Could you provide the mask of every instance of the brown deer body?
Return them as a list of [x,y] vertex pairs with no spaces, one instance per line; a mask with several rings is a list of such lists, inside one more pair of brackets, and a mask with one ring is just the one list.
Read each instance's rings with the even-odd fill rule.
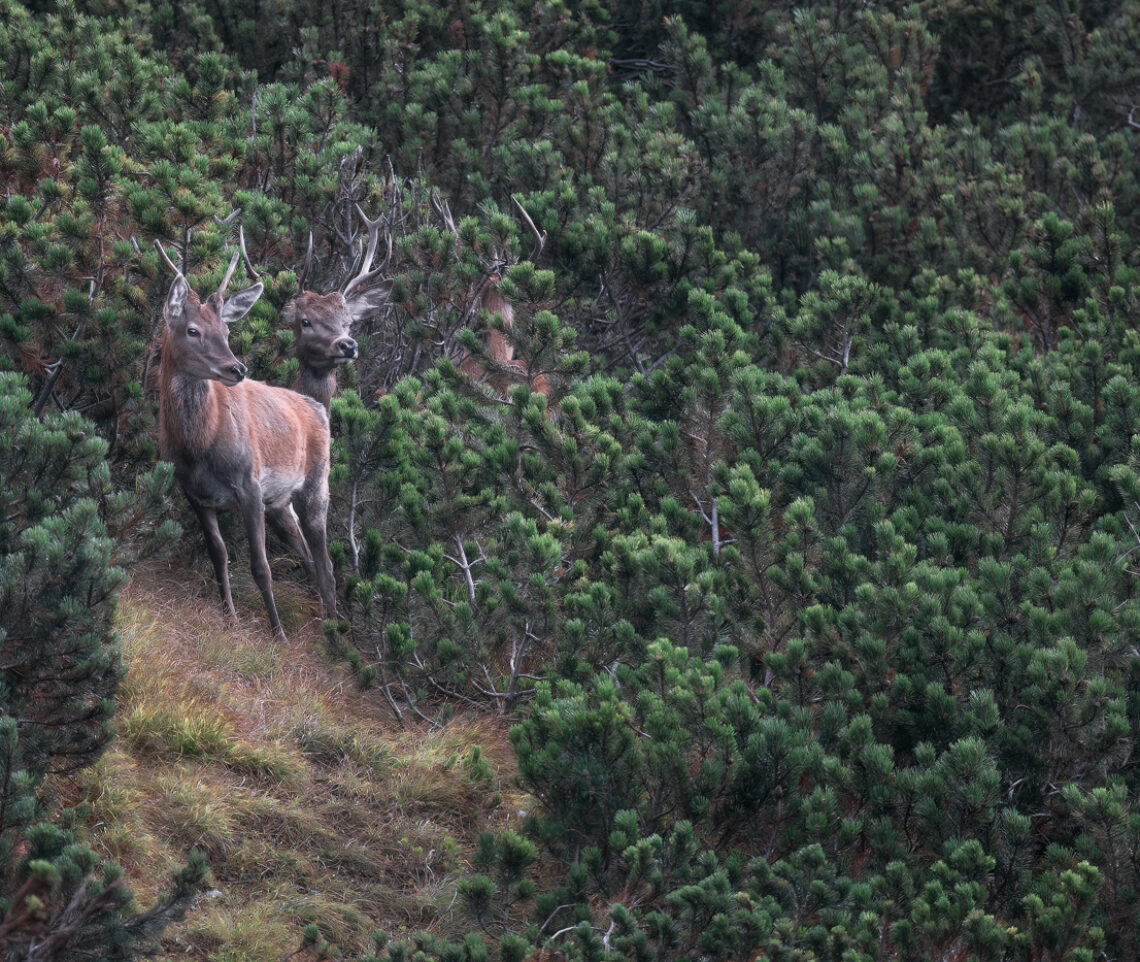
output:
[[487,385],[497,397],[505,397],[512,385],[527,383],[533,392],[547,396],[549,392],[548,378],[542,373],[533,374],[521,360],[516,359],[514,345],[504,332],[514,328],[514,313],[511,304],[503,297],[499,287],[499,277],[493,276],[487,280],[479,294],[478,307],[501,319],[502,329],[491,326],[484,332],[483,339],[487,359],[491,363],[490,370],[483,359],[473,354],[466,353],[459,362],[459,367],[473,382]]
[[[550,386],[545,373],[531,371],[523,360],[515,358],[515,348],[511,336],[504,332],[515,330],[514,308],[501,292],[499,271],[509,262],[501,262],[495,270],[486,275],[473,301],[473,307],[499,317],[501,323],[497,326],[490,326],[483,333],[484,356],[466,352],[458,359],[458,366],[473,382],[485,385],[499,398],[505,397],[512,385],[527,383],[533,392],[549,396]],[[448,205],[439,195],[432,193],[431,201],[446,228],[455,237],[455,248],[459,251],[463,242]],[[512,197],[512,201],[535,237],[535,246],[529,257],[533,262],[541,253],[546,243],[546,233],[538,229],[516,197]]]
[[330,437],[327,414],[318,402],[288,390],[245,379],[246,369],[228,347],[228,323],[244,315],[262,293],[261,283],[224,300],[223,293],[234,264],[218,292],[202,303],[178,270],[165,304],[160,379],[159,443],[162,457],[172,462],[177,477],[203,529],[222,599],[231,616],[236,617],[229,581],[227,551],[219,529],[217,511],[237,507],[241,512],[249,542],[252,572],[265,603],[274,634],[285,638],[275,604],[265,545],[265,524],[267,518],[281,531],[290,548],[299,555],[319,593],[327,616],[335,617],[335,590],[326,534]]

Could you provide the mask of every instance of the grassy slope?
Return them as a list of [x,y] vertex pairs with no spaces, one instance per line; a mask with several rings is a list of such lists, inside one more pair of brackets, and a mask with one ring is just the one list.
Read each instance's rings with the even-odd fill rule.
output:
[[300,945],[303,925],[317,921],[324,937],[345,951],[360,950],[377,927],[395,935],[425,928],[456,933],[470,928],[455,898],[454,881],[480,831],[508,824],[526,800],[512,794],[512,753],[499,720],[459,718],[442,730],[403,731],[397,726],[380,695],[358,691],[344,666],[329,661],[313,603],[302,587],[278,580],[278,601],[290,640],[283,648],[270,639],[257,594],[235,568],[235,600],[248,617],[235,627],[221,616],[212,584],[197,570],[170,566],[134,578],[120,605],[120,633],[129,673],[118,708],[119,735],[104,758],[73,787],[89,802],[96,848],[121,862],[139,903],[147,907],[191,846],[205,848],[211,860],[215,886],[164,939],[164,956],[225,960],[282,959]]

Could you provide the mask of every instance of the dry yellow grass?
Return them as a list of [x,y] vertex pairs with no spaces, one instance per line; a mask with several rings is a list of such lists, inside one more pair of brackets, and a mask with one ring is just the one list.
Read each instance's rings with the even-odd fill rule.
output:
[[257,595],[236,578],[235,601],[249,615],[235,626],[222,616],[210,581],[174,564],[137,575],[124,593],[119,615],[120,637],[129,671],[118,707],[119,735],[97,766],[84,773],[78,787],[92,813],[89,823],[95,847],[120,862],[141,906],[150,905],[192,846],[208,852],[215,883],[183,923],[167,931],[162,956],[233,962],[282,959],[299,946],[304,925],[316,922],[325,938],[347,951],[360,950],[376,928],[398,935],[424,928],[456,936],[468,926],[457,913],[454,885],[479,832],[494,827],[519,803],[499,804],[511,786],[513,757],[502,722],[491,718],[457,719],[443,730],[402,731],[379,695],[358,690],[345,666],[329,661],[314,604],[303,587],[279,580],[275,587],[289,642],[282,646],[270,638]]

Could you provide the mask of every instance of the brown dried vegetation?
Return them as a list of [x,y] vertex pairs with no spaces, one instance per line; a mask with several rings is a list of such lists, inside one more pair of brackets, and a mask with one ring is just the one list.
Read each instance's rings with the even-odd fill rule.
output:
[[[303,926],[316,922],[324,938],[346,951],[359,951],[377,927],[396,935],[423,928],[456,936],[466,925],[456,907],[454,883],[480,831],[501,826],[523,802],[510,798],[513,758],[503,727],[486,719],[456,721],[438,732],[397,730],[376,695],[359,691],[343,666],[329,663],[314,603],[301,586],[284,581],[279,591],[281,614],[291,641],[284,646],[265,637],[256,615],[258,597],[252,582],[234,579],[240,622],[232,625],[212,601],[212,586],[204,573],[173,566],[135,576],[120,607],[120,633],[129,671],[118,708],[119,735],[100,763],[63,791],[78,792],[91,808],[89,824],[96,850],[119,861],[140,903],[150,902],[192,846],[208,851],[215,883],[183,923],[167,931],[162,957],[248,959],[285,957],[300,944]],[[494,771],[495,785],[470,776],[464,763],[476,750]]]

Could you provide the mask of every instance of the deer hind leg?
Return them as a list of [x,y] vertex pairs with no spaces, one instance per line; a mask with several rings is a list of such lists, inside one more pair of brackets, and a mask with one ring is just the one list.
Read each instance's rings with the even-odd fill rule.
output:
[[215,509],[205,507],[191,500],[190,503],[197,517],[205,538],[207,550],[213,565],[221,599],[231,618],[237,620],[237,615],[232,596],[228,571],[228,553],[220,531]]
[[286,636],[278,615],[273,593],[271,572],[266,553],[265,534],[265,510],[259,485],[254,484],[241,493],[241,508],[246,529],[250,552],[251,571],[264,601],[274,635],[281,641],[286,641]]
[[296,514],[291,505],[287,504],[283,506],[265,506],[266,521],[285,545],[289,551],[299,558],[304,566],[310,582],[315,585],[317,581],[312,555],[306,540],[300,528]]
[[329,500],[327,479],[323,479],[312,486],[312,490],[304,489],[296,496],[297,515],[306,541],[312,551],[313,579],[323,603],[326,617],[331,618],[337,617],[334,573],[327,545],[327,513]]

